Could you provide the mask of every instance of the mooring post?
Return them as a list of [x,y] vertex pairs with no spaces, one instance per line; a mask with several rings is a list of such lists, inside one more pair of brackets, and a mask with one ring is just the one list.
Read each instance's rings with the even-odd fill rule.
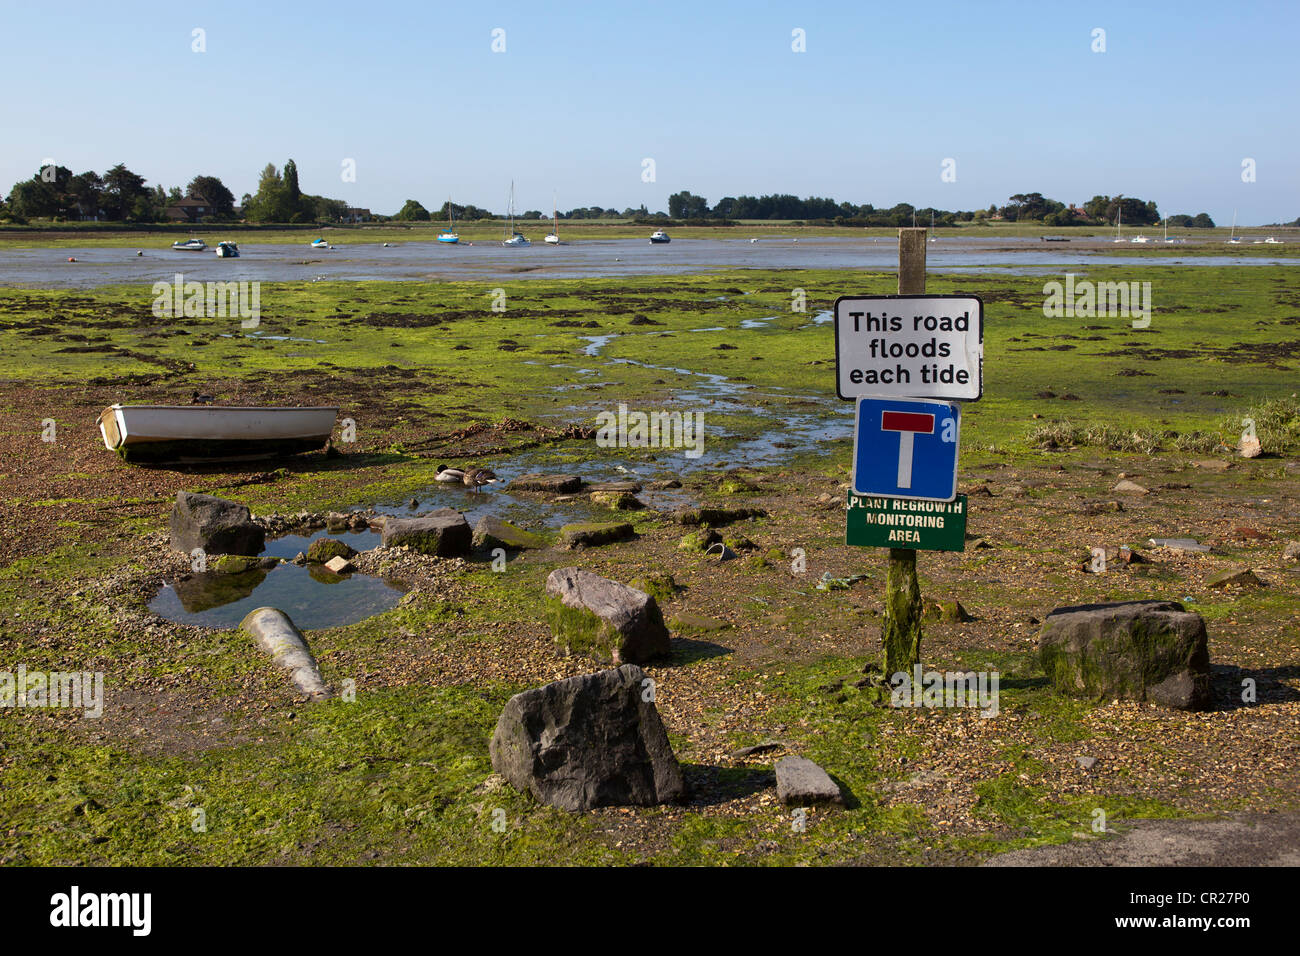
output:
[[[916,550],[891,548],[889,553],[886,586],[884,621],[881,634],[884,655],[882,670],[885,679],[900,671],[909,672],[920,660],[922,601],[916,568]],[[898,294],[924,294],[926,282],[926,248],[927,230],[923,228],[899,228]]]

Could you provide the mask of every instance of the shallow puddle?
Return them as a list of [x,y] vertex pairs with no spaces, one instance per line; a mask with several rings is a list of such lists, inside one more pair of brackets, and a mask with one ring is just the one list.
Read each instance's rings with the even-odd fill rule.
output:
[[[149,604],[150,610],[166,619],[192,625],[219,628],[236,628],[249,611],[269,605],[285,612],[299,628],[305,630],[348,625],[395,607],[404,594],[399,587],[383,579],[359,573],[337,575],[318,565],[300,566],[284,563],[270,570],[256,569],[237,574],[200,573],[165,585]],[[378,546],[380,537],[376,532],[330,533],[323,530],[310,536],[290,535],[268,541],[262,556],[291,558],[319,537],[341,539],[360,552]]]

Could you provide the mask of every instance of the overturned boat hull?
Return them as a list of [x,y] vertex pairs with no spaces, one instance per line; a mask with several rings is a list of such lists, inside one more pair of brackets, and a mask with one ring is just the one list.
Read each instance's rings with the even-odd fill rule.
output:
[[125,405],[116,404],[102,411],[98,425],[106,447],[132,463],[226,461],[251,460],[318,450],[330,440],[338,407],[265,407]]

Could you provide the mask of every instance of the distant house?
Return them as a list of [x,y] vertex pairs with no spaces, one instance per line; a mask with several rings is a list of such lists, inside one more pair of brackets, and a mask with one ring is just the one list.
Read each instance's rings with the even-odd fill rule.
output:
[[1071,214],[1077,219],[1082,222],[1093,222],[1092,217],[1090,217],[1082,207],[1076,205],[1072,205],[1068,207]]
[[370,210],[366,208],[358,208],[348,207],[345,212],[342,221],[346,223],[359,223],[367,221],[371,218]]
[[211,213],[211,209],[206,199],[188,196],[168,206],[165,211],[168,221],[196,223],[202,222],[203,218]]

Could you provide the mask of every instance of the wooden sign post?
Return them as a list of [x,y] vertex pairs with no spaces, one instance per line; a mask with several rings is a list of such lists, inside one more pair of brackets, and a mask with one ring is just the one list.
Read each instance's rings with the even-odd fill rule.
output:
[[983,388],[983,302],[978,296],[964,294],[926,295],[926,228],[899,229],[899,274],[897,295],[842,295],[834,303],[837,397],[855,403],[856,418],[852,478],[846,520],[846,545],[890,548],[882,636],[884,676],[908,670],[920,662],[922,604],[916,569],[916,550],[963,551],[967,501],[957,493],[961,403],[980,400]]
[[[883,625],[881,635],[883,651],[882,671],[886,681],[891,674],[901,671],[908,672],[920,661],[922,599],[916,568],[916,550],[891,548],[889,552]],[[925,293],[926,271],[927,230],[923,228],[900,228],[899,233],[898,293],[917,295]]]

